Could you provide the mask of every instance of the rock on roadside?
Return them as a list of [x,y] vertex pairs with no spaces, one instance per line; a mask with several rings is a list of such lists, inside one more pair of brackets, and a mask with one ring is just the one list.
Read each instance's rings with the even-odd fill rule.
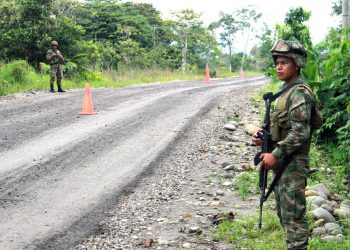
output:
[[[250,163],[257,149],[251,146],[251,137],[245,132],[243,124],[255,122],[260,119],[258,110],[251,112],[255,108],[250,105],[249,98],[253,91],[257,91],[259,86],[239,88],[239,94],[228,93],[218,101],[217,106],[211,109],[208,113],[194,121],[193,125],[183,133],[183,137],[175,143],[169,152],[152,170],[152,174],[141,180],[137,187],[126,196],[121,198],[118,204],[105,220],[101,222],[102,233],[90,236],[71,249],[142,249],[147,248],[156,249],[231,249],[227,242],[213,241],[212,237],[214,226],[212,219],[223,213],[233,213],[254,214],[258,203],[257,198],[242,201],[234,192],[232,180],[238,173],[232,170],[224,168],[230,165],[239,166]],[[241,122],[230,125],[235,126],[235,130],[228,130],[224,128],[228,116],[237,118]],[[240,204],[239,208],[233,209],[233,204]]]

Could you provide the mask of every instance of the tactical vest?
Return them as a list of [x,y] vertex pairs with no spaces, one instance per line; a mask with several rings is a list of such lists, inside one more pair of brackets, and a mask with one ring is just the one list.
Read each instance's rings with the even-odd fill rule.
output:
[[[310,97],[312,103],[310,123],[311,128],[311,132],[321,127],[323,123],[323,119],[317,107],[317,102],[310,87],[301,79],[300,79],[295,82],[295,86],[292,87],[276,100],[275,110],[271,114],[270,122],[271,120],[270,128],[271,140],[275,143],[284,140],[287,136],[291,128],[290,115],[289,110],[290,106],[290,98],[293,92],[299,89],[303,89]],[[307,141],[298,151],[298,153],[307,154],[309,153],[311,140]]]
[[[62,64],[64,63],[62,59],[62,55],[60,51],[58,49],[55,51],[51,49],[49,49],[47,53],[47,59],[50,65],[58,64]],[[55,56],[52,55],[57,55]]]

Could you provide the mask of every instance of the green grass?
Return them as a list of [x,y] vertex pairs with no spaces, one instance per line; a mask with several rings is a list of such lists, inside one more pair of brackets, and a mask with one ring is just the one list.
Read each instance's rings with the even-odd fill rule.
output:
[[[232,221],[224,221],[217,226],[213,238],[226,241],[231,244],[232,249],[266,250],[281,250],[286,249],[285,242],[285,236],[283,231],[281,228],[276,212],[269,210],[268,206],[264,206],[262,222],[262,229],[258,229],[257,225],[258,223],[258,215],[250,216],[245,216],[239,215]],[[349,223],[343,227],[345,237],[343,242],[327,242],[318,237],[310,238],[309,243],[309,250],[334,250],[339,249],[341,250],[350,249],[349,226]]]
[[[84,88],[85,83],[89,82],[92,88],[106,87],[110,88],[130,86],[136,84],[144,84],[156,82],[164,82],[176,80],[205,80],[205,73],[200,71],[196,72],[190,72],[183,74],[178,70],[154,69],[141,70],[139,69],[133,69],[114,71],[116,70],[102,71],[103,72],[88,70],[78,75],[74,67],[73,67],[68,63],[64,66],[67,70],[62,81],[62,85],[64,89],[69,89]],[[0,95],[5,95],[22,92],[30,90],[49,90],[49,76],[50,66],[43,63],[40,64],[41,72],[36,72],[25,60],[17,60],[5,64],[0,62]],[[233,77],[236,75],[226,70],[220,70],[215,77]],[[247,72],[247,75],[260,75],[256,72]]]
[[259,230],[257,226],[258,222],[258,216],[248,216],[243,218],[242,216],[238,216],[238,218],[232,221],[225,221],[219,224],[214,235],[214,238],[219,239],[224,239],[232,244],[232,249],[240,249],[265,250],[272,250],[274,249],[279,250],[286,249],[284,240],[280,240],[285,238],[284,234],[280,226],[279,219],[273,212],[269,211],[264,211],[263,216],[262,222],[263,224],[262,229]]
[[[250,100],[254,103],[259,104],[264,102],[261,101],[263,101],[262,97],[264,93],[271,92],[276,93],[280,90],[282,85],[281,84],[280,82],[271,82],[271,83],[264,85],[264,87],[260,89],[261,90],[257,92],[250,97]],[[264,105],[260,105],[262,106],[263,109],[264,107]]]
[[350,249],[350,240],[348,236],[343,242],[327,242],[322,240],[318,237],[316,238],[314,238],[310,239],[309,244],[309,250],[346,250]]
[[235,191],[239,196],[242,200],[246,200],[249,196],[249,195],[256,194],[258,190],[258,180],[259,176],[257,170],[252,170],[250,171],[241,173],[241,174],[237,176],[236,180],[234,181],[234,185]]
[[342,150],[338,148],[333,144],[324,144],[322,145],[313,145],[310,152],[310,166],[317,169],[318,171],[310,176],[309,184],[324,183],[331,191],[341,195],[345,199],[349,199],[348,194],[350,193],[348,188],[343,182],[343,180],[348,179],[349,181],[348,168],[348,157]]
[[[249,77],[251,77],[263,75],[261,72],[251,71],[244,71],[244,76]],[[236,75],[239,76],[239,74]]]
[[106,80],[106,81],[98,83],[96,87],[121,87],[128,86],[136,84],[144,83],[159,82],[165,82],[175,80],[204,80],[206,75],[201,75],[197,73],[191,73],[183,74],[179,71],[164,70],[159,70],[155,69],[145,70],[130,69],[125,71],[104,71],[103,76]]
[[[213,234],[214,239],[218,239],[226,241],[232,245],[232,249],[266,250],[281,250],[286,249],[285,242],[285,235],[280,225],[278,217],[274,211],[268,210],[266,206],[264,208],[262,222],[262,229],[258,229],[257,225],[258,223],[258,215],[242,217],[240,214],[232,221],[224,221],[217,226],[214,235]],[[344,239],[342,242],[333,242],[323,241],[321,238],[317,237],[310,238],[309,243],[309,250],[341,250],[350,249],[350,230],[349,223],[343,227]]]
[[[36,72],[26,61],[22,60],[18,60],[7,64],[0,64],[0,95],[4,96],[5,95],[31,90],[48,90],[50,78],[48,74],[41,74]],[[63,88],[76,88],[85,86],[83,82],[77,82],[67,79],[63,79]]]
[[[231,72],[227,69],[229,68],[219,68],[217,71],[217,73],[216,77],[219,78],[240,77],[240,73],[239,71],[233,72]],[[262,75],[262,73],[261,72],[249,71],[244,71],[244,76],[247,77],[252,77]]]
[[345,250],[350,249],[350,220],[346,221],[348,222],[342,222],[344,236],[345,236],[343,241],[342,242],[338,242],[324,241],[319,237],[314,237],[309,240],[309,250]]
[[[258,168],[253,170],[247,170],[236,177],[234,184],[235,191],[239,196],[242,200],[245,200],[251,196],[256,196],[254,195],[260,194],[260,190],[258,186],[259,178],[259,172]],[[268,181],[267,185],[271,185],[270,184],[273,179],[272,171],[268,171]],[[272,196],[273,198],[273,193],[272,192]]]

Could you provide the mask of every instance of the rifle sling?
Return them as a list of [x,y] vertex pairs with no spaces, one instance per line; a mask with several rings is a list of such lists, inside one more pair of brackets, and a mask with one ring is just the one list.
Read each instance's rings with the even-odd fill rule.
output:
[[302,82],[301,82],[297,80],[298,81],[293,82],[295,83],[288,84],[280,91],[273,95],[269,97],[269,99],[270,103],[274,101],[279,97],[289,90],[290,89],[295,86],[299,84],[302,84]]
[[283,159],[279,169],[273,180],[270,185],[268,190],[264,198],[265,202],[266,201],[281,177],[289,163],[293,160],[294,156],[293,154],[287,156]]

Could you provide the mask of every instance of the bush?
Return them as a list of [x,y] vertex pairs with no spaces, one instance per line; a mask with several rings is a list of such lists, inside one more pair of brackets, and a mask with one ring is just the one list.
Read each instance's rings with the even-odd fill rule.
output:
[[4,75],[4,79],[5,77],[9,83],[14,84],[21,84],[27,82],[28,82],[28,72],[33,71],[33,69],[26,61],[22,60],[17,60],[9,63],[1,70],[2,74],[0,75]]
[[26,61],[22,60],[17,60],[11,62],[7,64],[0,64],[0,95],[5,95],[20,89],[25,85],[27,85],[30,81],[30,73],[34,72],[34,70]]

